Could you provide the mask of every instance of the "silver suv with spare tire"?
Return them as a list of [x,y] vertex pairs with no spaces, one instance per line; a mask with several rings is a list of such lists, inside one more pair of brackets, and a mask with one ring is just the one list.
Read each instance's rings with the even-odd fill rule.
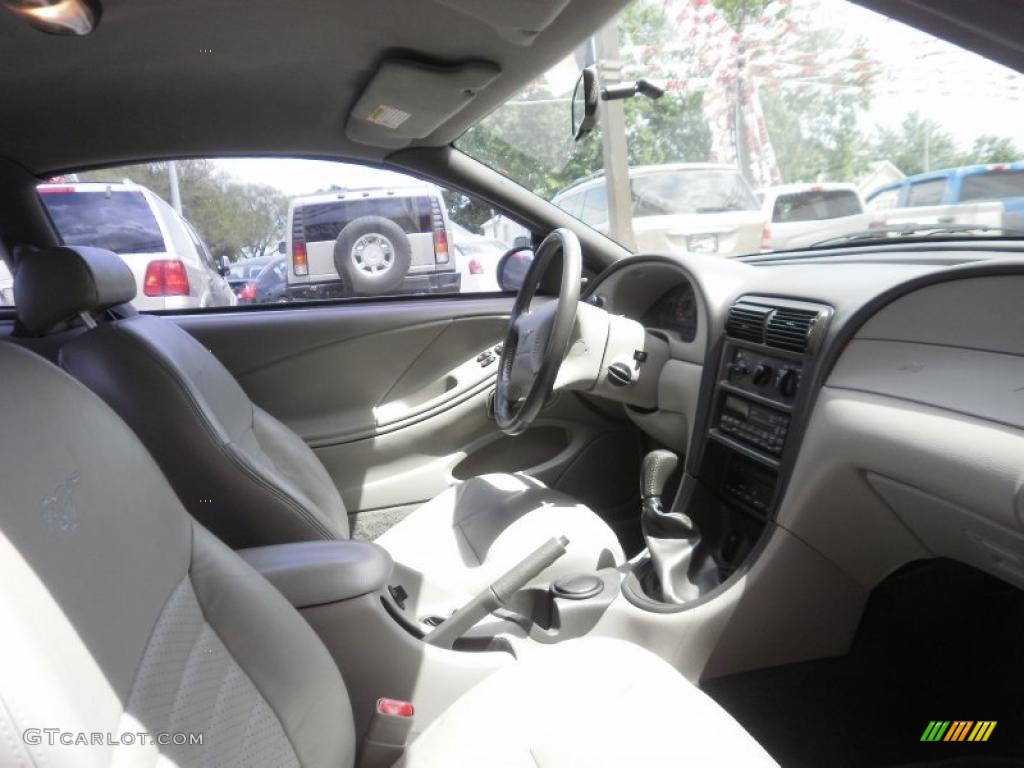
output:
[[288,293],[291,298],[325,298],[416,293],[458,293],[461,279],[456,269],[454,253],[449,250],[449,223],[441,190],[434,185],[416,184],[400,187],[361,188],[294,198],[289,202],[286,250],[288,256]]

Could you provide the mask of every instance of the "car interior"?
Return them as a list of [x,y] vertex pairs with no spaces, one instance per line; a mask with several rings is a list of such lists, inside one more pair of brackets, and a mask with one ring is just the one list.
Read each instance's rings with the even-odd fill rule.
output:
[[[454,146],[459,137],[616,16],[625,0],[391,0],[307,3],[80,0],[91,35],[41,34],[39,6],[11,0],[0,15],[0,43],[11,65],[0,71],[0,256],[13,275],[14,306],[0,309],[0,766],[689,766],[1020,765],[1024,759],[1021,629],[1024,613],[1024,244],[999,238],[884,241],[727,258],[632,252]],[[137,280],[115,252],[62,241],[36,189],[61,174],[140,162],[251,156],[342,161],[395,171],[476,196],[527,228],[532,259],[517,292],[363,297],[155,312],[134,310]],[[859,4],[1022,71],[1024,47],[1004,33],[1024,12],[1001,4],[859,0]],[[992,740],[932,749],[919,734],[936,717],[1000,721]],[[202,734],[201,744],[146,740],[151,735]]]

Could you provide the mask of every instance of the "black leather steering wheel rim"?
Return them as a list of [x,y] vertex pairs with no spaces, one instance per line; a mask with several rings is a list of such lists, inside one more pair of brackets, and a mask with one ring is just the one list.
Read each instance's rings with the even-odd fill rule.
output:
[[[499,362],[494,403],[495,418],[499,428],[508,435],[518,435],[525,431],[539,414],[553,389],[559,368],[568,351],[574,327],[582,277],[582,257],[579,239],[571,230],[560,228],[551,232],[538,247],[516,298],[509,321]],[[562,268],[558,298],[535,313],[529,310],[542,280],[555,257],[560,255]]]

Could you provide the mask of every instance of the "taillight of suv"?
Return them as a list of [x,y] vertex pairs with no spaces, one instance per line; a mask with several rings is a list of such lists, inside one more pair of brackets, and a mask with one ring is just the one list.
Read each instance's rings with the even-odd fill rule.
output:
[[190,288],[185,264],[180,260],[173,259],[150,260],[146,270],[143,286],[143,294],[149,297],[174,296],[187,296],[190,292]]
[[293,213],[292,230],[292,263],[293,273],[297,276],[305,276],[309,273],[307,253],[305,239],[305,232],[303,224],[303,214],[301,208],[296,208]]
[[431,219],[434,232],[434,241],[435,263],[442,264],[448,264],[450,257],[449,255],[447,233],[445,228],[444,217],[437,199],[431,199]]

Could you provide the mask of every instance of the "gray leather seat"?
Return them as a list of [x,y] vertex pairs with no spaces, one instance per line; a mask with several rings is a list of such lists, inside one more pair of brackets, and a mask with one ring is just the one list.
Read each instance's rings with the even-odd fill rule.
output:
[[[82,246],[41,249],[24,258],[16,273],[17,314],[25,332],[43,336],[85,316],[95,327],[67,341],[60,350],[59,364],[103,398],[130,425],[156,459],[189,512],[232,548],[349,536],[348,516],[337,488],[314,452],[288,427],[254,404],[218,358],[173,322],[159,317],[132,313],[117,318],[104,311],[134,299],[137,285],[129,268],[112,252]],[[621,563],[625,558],[614,532],[590,509],[528,477],[492,474],[470,480],[428,502],[377,540],[399,565],[398,580],[410,595],[411,609],[418,616],[450,612],[552,536],[565,535],[571,540],[567,553],[537,580],[545,583],[560,575]]]
[[[43,358],[8,343],[0,343],[0,633],[0,765],[63,768],[106,766],[351,767],[357,746],[349,697],[335,663],[315,633],[279,592],[190,516],[134,433],[96,396]],[[576,640],[511,665],[471,689],[423,732],[403,759],[406,766],[702,765],[771,766],[770,757],[725,713],[660,659],[625,642]],[[200,735],[203,743],[178,743],[177,733]],[[142,733],[168,743],[153,744]]]

